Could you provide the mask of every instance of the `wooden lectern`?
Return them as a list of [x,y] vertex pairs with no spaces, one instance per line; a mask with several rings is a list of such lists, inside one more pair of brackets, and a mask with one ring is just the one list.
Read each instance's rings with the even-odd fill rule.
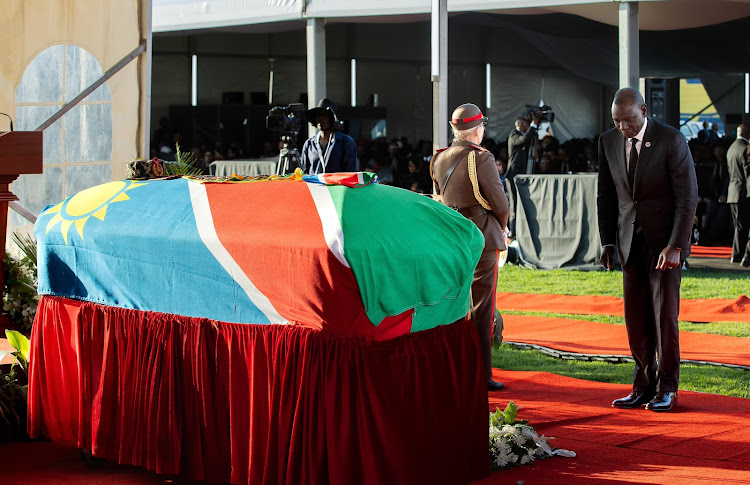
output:
[[9,185],[21,174],[41,174],[43,170],[43,131],[12,131],[10,132],[0,132],[0,263],[0,290],[4,291],[4,265],[8,214],[8,203],[19,199],[9,190]]

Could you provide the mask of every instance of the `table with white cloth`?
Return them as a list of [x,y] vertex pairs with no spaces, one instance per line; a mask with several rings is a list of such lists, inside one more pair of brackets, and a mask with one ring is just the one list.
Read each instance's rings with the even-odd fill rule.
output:
[[209,169],[211,175],[222,177],[232,176],[232,174],[249,176],[264,175],[272,175],[276,173],[277,158],[271,159],[245,160],[230,160],[216,161],[211,163]]

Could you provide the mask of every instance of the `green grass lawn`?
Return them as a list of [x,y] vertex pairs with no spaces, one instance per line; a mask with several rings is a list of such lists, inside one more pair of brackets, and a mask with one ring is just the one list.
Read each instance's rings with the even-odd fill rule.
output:
[[[498,291],[520,293],[579,295],[604,295],[622,297],[622,273],[618,271],[534,270],[506,264],[499,272]],[[509,370],[543,371],[593,381],[628,384],[632,382],[633,363],[619,364],[558,359],[533,350],[522,350],[504,343],[501,347],[493,349],[493,367]],[[682,365],[681,371],[680,389],[740,397],[750,398],[750,371],[719,366]],[[689,270],[682,272],[681,297],[686,299],[707,298],[735,299],[741,295],[750,296],[750,277],[740,272],[713,270]],[[680,330],[748,338],[748,350],[750,353],[750,322],[731,322],[693,323],[680,321]],[[622,317],[599,315],[576,315],[541,312],[504,311],[503,314],[513,314],[578,319],[620,325],[625,325]]]
[[[622,271],[582,271],[561,269],[553,270],[541,270],[529,269],[514,265],[504,265],[498,273],[498,291],[518,293],[533,293],[575,295],[604,295],[622,297]],[[735,299],[741,295],[750,296],[750,273],[715,270],[689,269],[682,272],[681,298],[687,299],[710,298]]]
[[[521,350],[509,344],[493,348],[493,367],[506,370],[547,372],[591,381],[626,384],[632,384],[633,363],[620,363],[594,362],[562,359],[547,356],[537,351]],[[750,398],[750,371],[717,366],[681,365],[680,389],[746,398]]]

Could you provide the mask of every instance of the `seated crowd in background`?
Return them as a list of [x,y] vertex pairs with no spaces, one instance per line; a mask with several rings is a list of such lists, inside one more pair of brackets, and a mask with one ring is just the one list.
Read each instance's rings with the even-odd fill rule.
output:
[[[694,160],[698,190],[699,199],[693,233],[693,242],[702,245],[731,245],[733,230],[730,208],[726,202],[729,180],[726,154],[729,146],[734,141],[734,137],[720,137],[716,134],[709,136],[701,136],[690,140],[688,144]],[[709,130],[715,133],[717,130]]]
[[[688,142],[695,164],[699,195],[699,201],[693,235],[693,242],[697,244],[712,245],[731,243],[732,223],[730,211],[726,203],[727,188],[729,179],[726,158],[727,149],[733,138],[720,136],[716,125],[710,126],[704,122],[704,128],[697,137]],[[432,183],[429,172],[429,166],[433,151],[432,140],[420,140],[413,146],[406,137],[389,139],[361,140],[357,141],[360,170],[377,173],[380,183],[399,187],[419,193],[432,194]],[[597,138],[573,138],[562,143],[549,133],[539,141],[533,154],[533,174],[560,174],[598,172],[597,151]],[[225,143],[220,140],[189,147],[180,146],[181,151],[191,153],[195,163],[205,174],[209,174],[209,166],[213,161],[243,159],[277,158],[282,145],[266,139],[257,153],[251,153],[238,142]],[[167,160],[175,160],[177,146],[181,139],[181,132],[168,130],[168,121],[162,118],[152,140],[151,156]],[[508,150],[507,139],[497,142],[491,138],[485,138],[482,143],[483,147],[493,153],[501,179],[505,185],[504,177],[508,164]]]

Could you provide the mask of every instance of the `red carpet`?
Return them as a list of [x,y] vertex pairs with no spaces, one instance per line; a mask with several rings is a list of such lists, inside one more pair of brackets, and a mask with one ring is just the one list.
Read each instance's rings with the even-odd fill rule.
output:
[[[497,306],[498,310],[529,311],[543,311],[551,313],[586,314],[593,314],[623,316],[623,299],[618,297],[595,295],[561,295],[539,294],[509,293],[497,292]],[[680,306],[680,320],[694,322],[741,322],[750,323],[750,298],[743,295],[734,300],[722,299],[682,299]]]
[[[503,340],[511,342],[519,342],[538,345],[562,351],[586,354],[630,356],[625,326],[561,318],[551,318],[521,315],[503,315]],[[750,339],[744,338],[680,331],[680,351],[682,360],[691,360],[750,366]]]
[[722,258],[731,258],[731,247],[716,247],[700,246],[692,245],[690,257],[699,257]]
[[514,484],[521,480],[528,484],[613,484],[622,483],[645,484],[750,484],[750,419],[747,411],[750,407],[750,400],[707,394],[681,391],[679,405],[674,412],[660,414],[639,409],[621,410],[610,407],[611,400],[628,394],[630,386],[590,382],[546,373],[528,372],[508,372],[494,369],[494,377],[506,383],[507,389],[490,394],[490,410],[505,406],[510,398],[520,405],[519,418],[530,420],[540,433],[558,438],[551,442],[555,446],[577,452],[577,458],[552,458],[529,465],[493,473],[488,479],[473,483],[484,485]]
[[[619,410],[610,407],[610,401],[629,393],[629,386],[591,382],[537,372],[511,372],[494,369],[494,377],[505,382],[507,389],[489,395],[489,410],[504,408],[510,398],[520,406],[519,419],[528,419],[542,434],[557,438],[550,442],[555,446],[577,452],[577,458],[554,458],[519,467],[492,473],[489,477],[472,485],[495,485],[514,484],[522,480],[526,484],[614,484],[621,483],[644,484],[750,484],[750,418],[747,412],[750,407],[750,400],[684,391],[680,391],[680,402],[675,412],[660,414],[639,409]],[[193,482],[155,474],[136,468],[107,463],[101,469],[91,470],[85,468],[76,449],[45,441],[0,445],[0,483],[11,485],[91,485],[103,483],[114,485],[188,484]]]

